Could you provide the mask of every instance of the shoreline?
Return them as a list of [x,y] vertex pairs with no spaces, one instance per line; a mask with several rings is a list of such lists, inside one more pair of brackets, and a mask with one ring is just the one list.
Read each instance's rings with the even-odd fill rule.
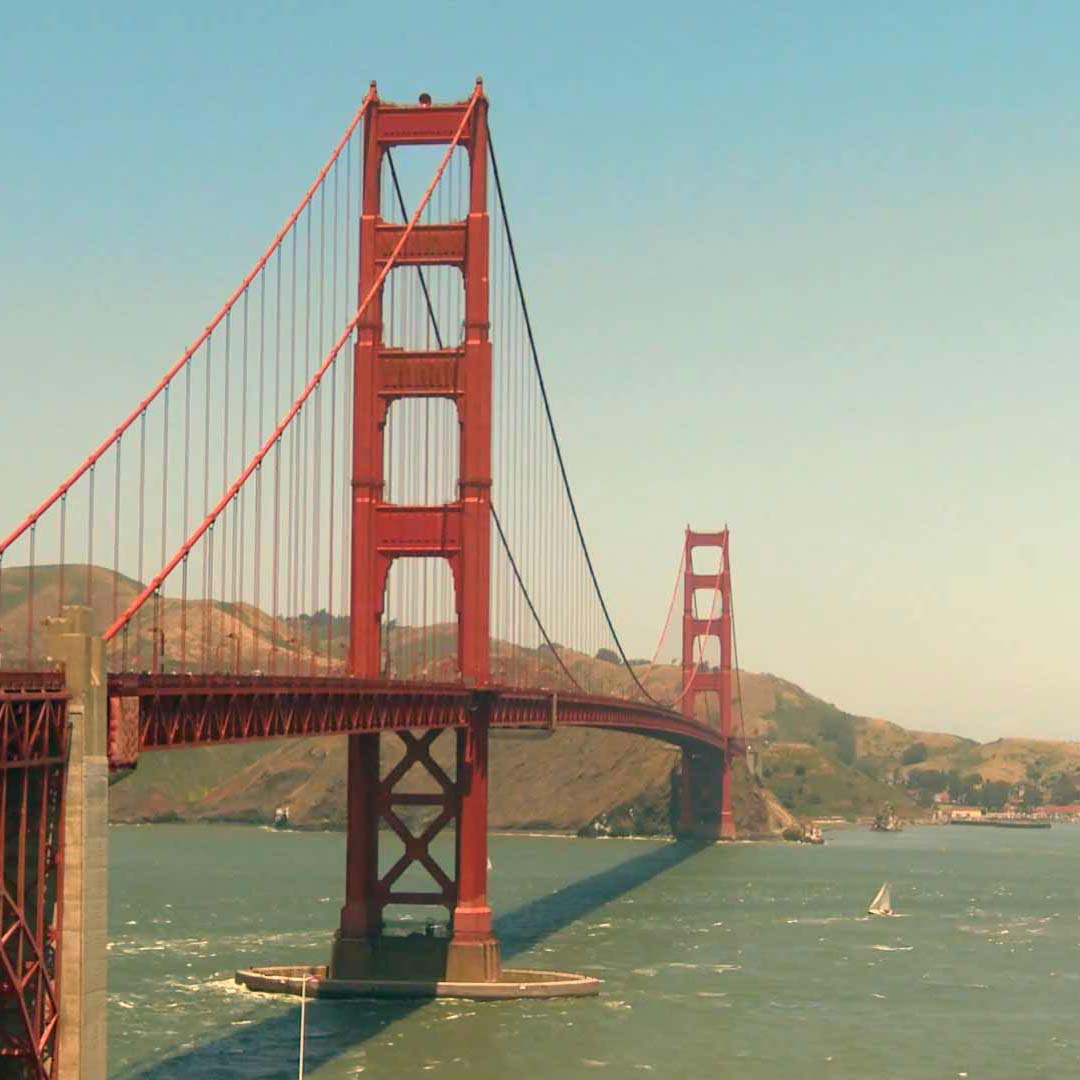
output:
[[[346,828],[333,826],[301,825],[278,829],[272,823],[246,820],[169,818],[161,819],[109,821],[109,828],[184,827],[231,827],[252,828],[274,832],[298,834],[345,834]],[[638,841],[671,843],[677,841],[676,837],[668,833],[607,836],[581,836],[575,831],[570,831],[502,828],[489,830],[488,837],[496,837],[581,840],[590,842],[603,841]],[[777,835],[756,834],[729,841],[716,841],[717,844],[788,844],[800,846]]]

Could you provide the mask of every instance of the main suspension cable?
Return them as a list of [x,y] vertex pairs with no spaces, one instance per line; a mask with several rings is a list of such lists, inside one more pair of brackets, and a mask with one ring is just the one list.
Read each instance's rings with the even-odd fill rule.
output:
[[296,399],[270,435],[218,502],[207,514],[202,523],[181,546],[170,561],[135,598],[124,612],[104,633],[104,640],[109,641],[121,630],[126,631],[128,622],[178,565],[185,560],[196,543],[209,531],[211,544],[213,526],[222,513],[237,496],[239,490],[280,440],[286,429],[303,408],[340,352],[374,298],[379,292],[421,217],[445,171],[472,115],[480,94],[479,86],[470,101],[463,117],[429,185],[368,292],[360,301],[356,310],[322,362],[313,372]]
[[649,663],[640,676],[643,682],[647,679],[654,669],[658,666],[657,662],[669,629],[680,582],[682,578],[685,565],[685,547],[681,554],[675,578],[663,627],[660,634],[655,651]]
[[583,693],[586,692],[574,675],[570,672],[549,635],[539,615],[528,590],[523,580],[494,505],[490,504],[491,515],[504,550],[522,594],[537,626],[547,646],[563,671],[573,684],[575,688]]
[[563,455],[541,368],[531,320],[527,307],[521,274],[509,222],[493,141],[489,130],[488,147],[497,194],[517,291],[522,310],[528,342],[560,473],[577,535],[590,577],[607,626],[624,666],[639,690],[651,703],[667,708],[645,688],[631,664],[619,638],[602,592],[588,546],[586,542],[577,507],[571,489]]
[[729,567],[729,587],[728,600],[731,617],[732,645],[736,684],[736,691],[739,708],[739,729],[744,741],[746,737],[741,680],[741,666],[739,660],[735,613],[733,595],[733,585],[731,581],[730,566]]
[[[417,273],[435,338],[439,349],[443,348],[443,342],[426,279],[421,265],[416,266]],[[392,181],[403,218],[408,221],[408,213],[391,151],[387,149],[385,154],[388,163]]]
[[180,371],[185,369],[200,347],[206,342],[275,254],[280,251],[286,238],[309,206],[363,118],[376,95],[373,84],[328,159],[303,197],[264,253],[195,340],[170,367],[138,405],[117,427],[48,497],[5,537],[0,537],[0,556],[29,529],[57,502],[71,490],[146,412],[150,405],[163,393]]
[[[577,690],[584,693],[584,689],[565,663],[542,620],[525,583],[494,504],[490,504],[491,516],[508,562],[534,621],[552,655],[566,676]],[[416,267],[433,333],[439,348],[443,348],[443,341],[427,283],[421,266]],[[399,207],[404,216],[408,216],[405,201],[392,155],[388,149],[386,154],[392,181]]]

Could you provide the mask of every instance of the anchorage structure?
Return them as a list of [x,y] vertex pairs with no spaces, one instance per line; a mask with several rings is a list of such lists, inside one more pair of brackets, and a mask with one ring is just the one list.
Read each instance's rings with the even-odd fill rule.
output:
[[[492,698],[481,689],[489,683],[489,594],[491,458],[491,347],[489,335],[489,222],[487,208],[487,101],[481,96],[474,101],[447,105],[391,105],[373,98],[365,116],[359,291],[360,300],[372,289],[407,228],[380,217],[383,158],[392,146],[449,145],[465,123],[457,144],[468,154],[469,199],[466,220],[415,225],[395,259],[398,267],[452,266],[461,272],[464,286],[465,339],[460,346],[421,351],[387,347],[384,341],[384,306],[381,291],[360,320],[355,350],[350,675],[373,679],[380,677],[380,630],[390,565],[399,558],[436,557],[447,560],[453,577],[458,627],[458,670],[464,683],[475,688],[466,726],[457,731],[456,778],[449,778],[430,756],[438,732],[400,733],[406,756],[385,778],[380,776],[379,734],[351,734],[348,755],[348,822],[346,899],[331,964],[332,978],[378,977],[414,963],[425,969],[416,973],[470,982],[498,979],[500,962],[487,895],[487,840],[488,735]],[[442,506],[403,506],[385,501],[383,444],[390,404],[402,398],[443,398],[455,402],[460,428],[458,499]],[[436,946],[426,958],[404,958],[382,939],[383,913],[388,904],[443,905],[451,912],[451,939],[444,959]],[[403,841],[404,854],[385,875],[379,875],[379,823],[386,823]],[[435,779],[436,794],[398,793],[394,788],[415,763]],[[433,839],[451,825],[456,831],[454,869],[447,874],[430,852]],[[401,891],[395,884],[413,863],[422,864],[437,886],[434,892]],[[402,823],[398,806],[431,806],[435,817],[417,837]]]
[[[684,553],[684,595],[682,653],[682,711],[687,720],[696,720],[699,694],[715,693],[719,703],[719,725],[723,747],[719,751],[704,747],[684,750],[680,775],[680,832],[733,840],[736,836],[732,806],[731,762],[735,747],[732,736],[732,611],[729,548],[729,531],[699,532],[686,528]],[[719,561],[717,574],[695,572],[693,554],[696,549],[719,549]],[[703,616],[694,609],[695,590],[714,590],[720,606]],[[719,665],[717,670],[705,670],[705,640],[716,638],[719,644]]]

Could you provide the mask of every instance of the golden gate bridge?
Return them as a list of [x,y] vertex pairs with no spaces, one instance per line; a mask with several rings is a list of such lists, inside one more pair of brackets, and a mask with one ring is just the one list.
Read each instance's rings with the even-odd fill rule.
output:
[[[659,693],[656,662],[632,661],[622,646],[586,539],[549,399],[488,120],[488,101],[480,81],[466,101],[385,103],[373,84],[325,165],[263,255],[199,336],[103,443],[0,543],[0,787],[3,890],[0,929],[0,1054],[28,1077],[53,1077],[66,1055],[105,1053],[79,1023],[90,957],[86,896],[105,887],[87,824],[96,813],[103,852],[107,779],[93,770],[136,768],[140,754],[190,746],[334,734],[348,735],[347,844],[343,906],[328,965],[302,980],[314,990],[445,985],[476,996],[510,995],[531,979],[534,993],[580,992],[596,984],[504,970],[487,897],[488,741],[492,728],[604,727],[665,740],[683,753],[675,799],[680,833],[732,839],[731,762],[745,745],[733,722],[734,637],[728,532],[687,532],[661,646],[682,584],[682,678],[677,694]],[[398,906],[442,907],[448,935],[418,944],[387,933],[387,911]],[[387,769],[379,749],[383,732],[403,743],[403,755]],[[452,861],[440,862],[432,845],[452,834]],[[436,742],[452,740],[449,770],[433,756]],[[419,175],[423,193],[410,210],[404,190]],[[422,792],[402,784],[411,769],[426,775]],[[694,564],[698,549],[715,549],[714,568]],[[280,973],[263,978],[292,990],[300,983]],[[717,643],[717,664],[705,661],[707,640]]]

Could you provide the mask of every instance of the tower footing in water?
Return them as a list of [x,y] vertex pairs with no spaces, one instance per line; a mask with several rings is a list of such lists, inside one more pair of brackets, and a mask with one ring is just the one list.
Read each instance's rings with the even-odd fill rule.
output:
[[235,982],[253,991],[319,998],[408,998],[419,999],[443,997],[478,1000],[507,1000],[514,999],[594,996],[599,993],[600,981],[592,977],[569,973],[503,968],[497,981],[467,981],[378,978],[343,979],[329,978],[327,965],[252,968],[236,971]]

